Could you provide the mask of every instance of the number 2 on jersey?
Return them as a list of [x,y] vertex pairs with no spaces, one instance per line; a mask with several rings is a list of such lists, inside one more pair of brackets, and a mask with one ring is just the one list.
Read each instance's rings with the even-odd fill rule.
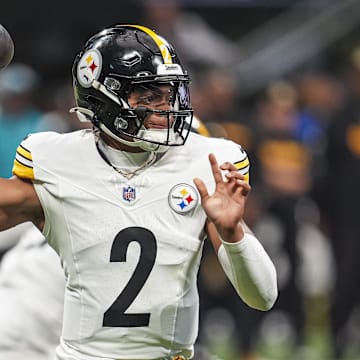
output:
[[148,326],[150,319],[150,313],[124,313],[126,311],[142,289],[154,265],[157,252],[157,246],[155,237],[153,233],[147,229],[140,227],[130,227],[120,231],[116,236],[112,245],[110,257],[110,262],[126,262],[127,250],[131,242],[137,242],[140,246],[140,253],[138,262],[134,272],[126,285],[115,301],[104,314],[103,321],[103,327],[135,327]]

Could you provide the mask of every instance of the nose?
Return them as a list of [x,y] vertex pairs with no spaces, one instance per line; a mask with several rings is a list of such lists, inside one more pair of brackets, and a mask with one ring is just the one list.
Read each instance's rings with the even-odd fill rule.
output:
[[[170,118],[168,114],[152,112],[150,112],[146,118],[145,121],[145,127],[148,128],[164,129],[170,127],[172,123],[172,119]],[[160,108],[162,109],[155,109],[158,110],[168,110],[164,108]]]

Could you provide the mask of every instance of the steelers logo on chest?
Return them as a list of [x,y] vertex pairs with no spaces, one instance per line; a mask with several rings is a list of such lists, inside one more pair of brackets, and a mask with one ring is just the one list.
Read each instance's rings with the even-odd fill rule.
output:
[[180,183],[172,187],[169,192],[168,199],[171,209],[180,214],[184,214],[188,213],[196,207],[199,201],[198,194],[194,187],[188,184],[184,183]]

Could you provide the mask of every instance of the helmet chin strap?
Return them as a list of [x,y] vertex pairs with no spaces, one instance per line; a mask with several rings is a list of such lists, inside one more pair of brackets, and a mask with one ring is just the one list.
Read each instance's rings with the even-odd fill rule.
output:
[[168,146],[152,143],[145,140],[135,139],[134,137],[133,141],[125,140],[124,138],[117,136],[112,132],[102,123],[99,123],[99,128],[105,133],[115,140],[121,143],[130,147],[135,147],[140,148],[145,151],[150,152],[163,153],[167,151],[169,147]]

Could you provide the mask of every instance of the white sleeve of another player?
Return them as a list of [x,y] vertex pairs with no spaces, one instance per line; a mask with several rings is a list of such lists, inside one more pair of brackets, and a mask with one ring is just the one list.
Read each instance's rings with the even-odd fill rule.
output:
[[278,295],[276,270],[270,258],[257,238],[250,234],[246,233],[243,239],[236,243],[228,243],[223,241],[218,251],[218,258],[227,276],[243,301],[249,306],[256,309],[264,311],[269,310],[274,304]]
[[0,251],[9,249],[10,248],[14,246],[18,243],[20,238],[27,229],[29,229],[33,226],[31,222],[27,222],[18,225],[9,229],[0,232]]

